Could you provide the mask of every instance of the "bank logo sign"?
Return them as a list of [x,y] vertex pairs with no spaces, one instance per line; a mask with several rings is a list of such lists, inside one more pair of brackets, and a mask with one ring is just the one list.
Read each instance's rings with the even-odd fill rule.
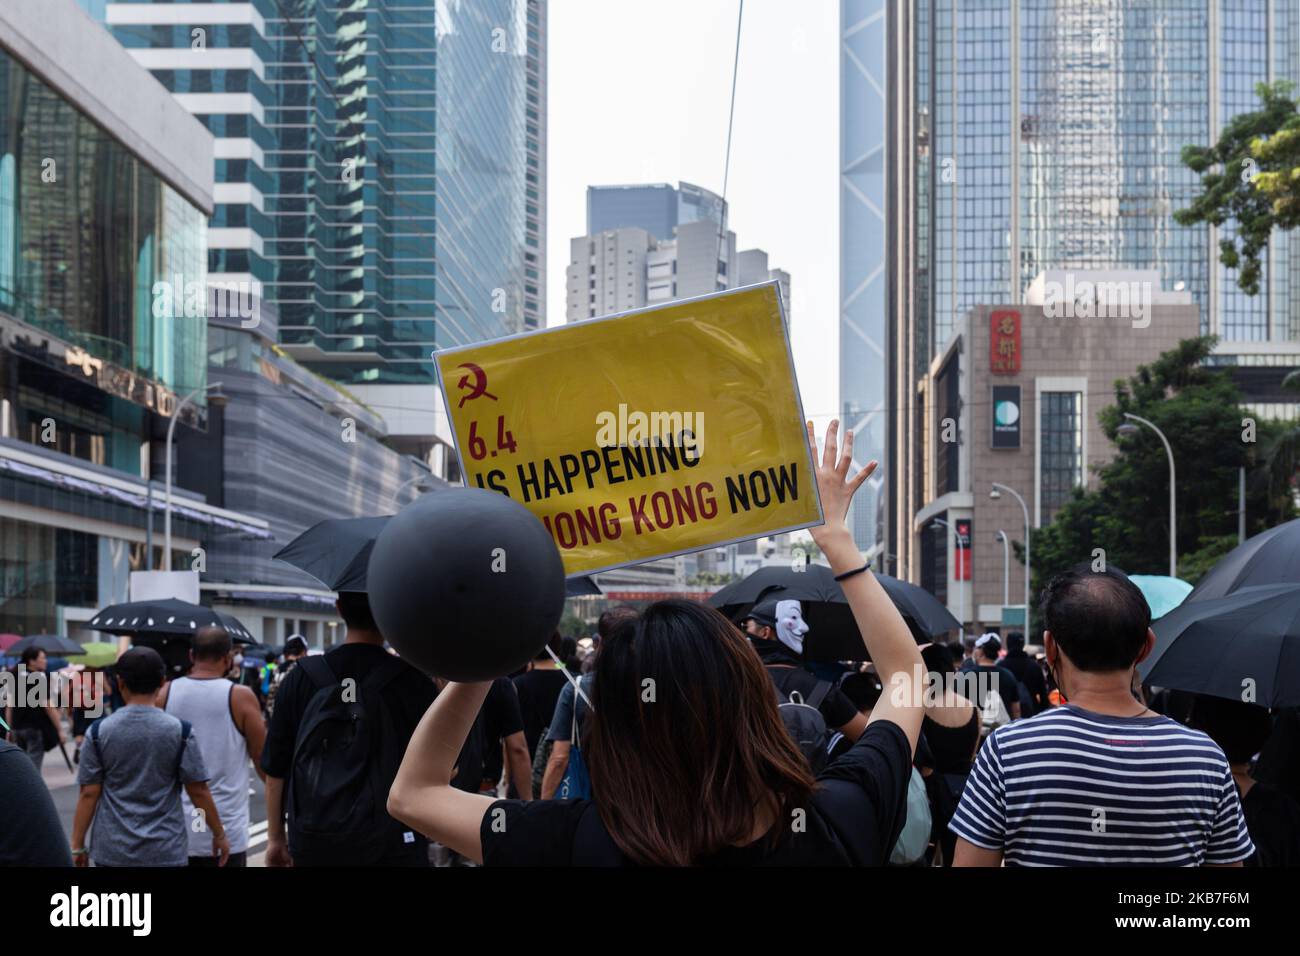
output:
[[1017,385],[1012,386],[994,385],[992,389],[992,431],[991,448],[996,449],[1019,449],[1021,445],[1021,387]]

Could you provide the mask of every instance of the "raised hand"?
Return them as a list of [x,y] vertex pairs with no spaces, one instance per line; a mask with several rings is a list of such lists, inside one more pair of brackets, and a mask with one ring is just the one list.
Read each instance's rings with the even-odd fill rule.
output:
[[824,525],[810,529],[814,540],[825,552],[827,540],[847,532],[847,513],[853,496],[879,465],[874,459],[850,478],[849,473],[852,466],[853,433],[850,429],[844,434],[842,455],[838,443],[839,420],[832,420],[827,428],[822,455],[819,463],[813,422],[806,423],[811,456],[816,466],[816,479],[824,515]]

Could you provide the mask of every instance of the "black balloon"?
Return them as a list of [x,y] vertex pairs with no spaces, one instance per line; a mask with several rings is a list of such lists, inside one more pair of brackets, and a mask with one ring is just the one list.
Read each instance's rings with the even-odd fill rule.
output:
[[401,656],[425,673],[456,681],[481,681],[503,676],[525,665],[541,649],[558,624],[565,600],[565,573],[558,549],[542,523],[521,505],[500,494],[478,489],[459,488],[431,493],[416,500],[391,519],[374,543],[367,574],[371,609],[380,631]]

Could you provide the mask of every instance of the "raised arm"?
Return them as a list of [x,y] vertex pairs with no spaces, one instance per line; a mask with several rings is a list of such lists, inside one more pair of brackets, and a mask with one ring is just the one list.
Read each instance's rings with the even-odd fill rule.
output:
[[[884,689],[868,721],[891,720],[904,731],[914,754],[923,716],[924,686],[918,683],[924,671],[921,655],[906,623],[872,572],[867,570],[845,578],[840,582],[866,647]],[[824,515],[824,524],[810,530],[813,538],[837,576],[861,568],[863,560],[846,525],[846,517],[852,497],[878,465],[873,461],[851,478],[853,436],[851,431],[845,432],[842,455],[838,443],[839,421],[832,421],[827,430],[823,453],[815,471]],[[808,422],[808,437],[814,463],[818,460],[813,424]]]
[[477,863],[483,862],[479,826],[495,798],[461,791],[451,786],[453,772],[466,739],[492,683],[485,682],[466,684],[448,683],[422,718],[408,744],[403,760],[388,796],[387,809],[391,816]]

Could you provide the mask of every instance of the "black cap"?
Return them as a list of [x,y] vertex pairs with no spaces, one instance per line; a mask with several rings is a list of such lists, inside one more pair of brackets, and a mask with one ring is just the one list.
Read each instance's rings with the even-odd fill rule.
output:
[[308,647],[306,640],[303,636],[295,634],[290,636],[287,640],[283,652],[285,655],[292,654],[306,654]]
[[768,599],[753,606],[747,615],[745,619],[753,620],[760,625],[775,628],[777,621],[777,600]]

